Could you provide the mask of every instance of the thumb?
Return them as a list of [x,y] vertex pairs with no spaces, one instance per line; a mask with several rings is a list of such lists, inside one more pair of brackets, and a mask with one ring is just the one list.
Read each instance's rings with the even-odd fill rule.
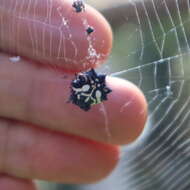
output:
[[43,64],[51,64],[56,67],[59,67],[66,71],[75,72],[86,70],[92,68],[101,63],[106,59],[110,52],[112,44],[112,32],[106,20],[95,10],[87,5],[84,8],[80,13],[73,6],[73,1],[67,0],[62,1],[60,0],[43,0],[33,1],[23,0],[20,4],[18,1],[6,0],[0,0],[1,7],[0,10],[0,22],[2,27],[0,29],[0,47],[1,51],[28,58]]

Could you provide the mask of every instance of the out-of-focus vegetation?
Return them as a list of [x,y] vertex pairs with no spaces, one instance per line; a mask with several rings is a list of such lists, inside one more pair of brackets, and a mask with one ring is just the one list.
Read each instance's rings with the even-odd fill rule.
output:
[[90,5],[91,5],[96,8],[98,9],[102,9],[109,8],[111,5],[111,7],[113,6],[117,6],[124,3],[128,1],[129,0],[102,0],[104,1],[100,0],[86,0],[85,2]]

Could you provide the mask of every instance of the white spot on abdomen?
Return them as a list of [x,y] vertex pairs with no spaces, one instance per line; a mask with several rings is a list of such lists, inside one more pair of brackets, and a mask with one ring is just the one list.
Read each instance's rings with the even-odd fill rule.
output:
[[89,90],[90,89],[90,85],[85,85],[82,87],[82,91],[85,92]]

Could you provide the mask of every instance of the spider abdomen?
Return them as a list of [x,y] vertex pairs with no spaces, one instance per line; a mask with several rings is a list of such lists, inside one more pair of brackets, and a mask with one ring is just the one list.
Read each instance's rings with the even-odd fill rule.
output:
[[71,87],[71,92],[70,101],[74,104],[78,106],[85,111],[88,111],[91,107],[93,105],[101,103],[103,101],[107,100],[107,94],[111,92],[111,89],[108,88],[105,81],[106,75],[99,75],[93,70],[95,69],[91,69],[90,71],[82,73],[79,73],[73,81],[72,80]]

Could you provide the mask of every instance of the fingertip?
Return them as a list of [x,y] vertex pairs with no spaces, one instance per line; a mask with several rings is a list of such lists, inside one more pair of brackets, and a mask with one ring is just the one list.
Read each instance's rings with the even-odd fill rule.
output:
[[112,92],[109,97],[109,101],[105,103],[109,118],[110,128],[112,134],[114,134],[114,138],[112,138],[112,143],[114,144],[118,144],[122,145],[124,144],[128,144],[136,140],[141,134],[144,128],[147,118],[147,113],[148,111],[146,99],[140,89],[130,82],[122,79],[109,77],[107,79],[107,84],[112,90]]

